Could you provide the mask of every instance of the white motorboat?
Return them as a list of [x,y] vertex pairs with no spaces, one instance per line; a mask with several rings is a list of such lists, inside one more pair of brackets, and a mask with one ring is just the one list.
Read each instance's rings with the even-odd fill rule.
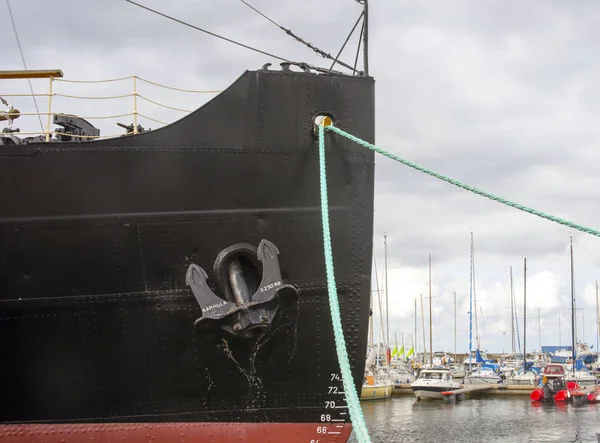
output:
[[[428,369],[422,370],[417,380],[411,383],[411,388],[415,395],[419,399],[442,399],[442,392],[456,390],[462,387],[463,378],[455,378],[452,371],[449,369],[439,368],[441,369]],[[464,378],[464,373],[461,374]]]

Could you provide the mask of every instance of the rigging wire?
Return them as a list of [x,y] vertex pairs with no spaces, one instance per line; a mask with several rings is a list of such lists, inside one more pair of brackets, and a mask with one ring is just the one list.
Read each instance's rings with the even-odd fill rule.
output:
[[363,21],[363,25],[362,25],[357,46],[356,54],[354,64],[354,68],[356,69],[357,64],[360,51],[361,45],[363,39],[364,27],[365,29],[364,22]]
[[[282,30],[297,41],[303,44],[315,52],[322,57],[327,59],[334,60],[333,66],[336,62],[342,66],[353,71],[353,73],[359,72],[355,68],[337,59],[341,53],[341,50],[336,58],[333,57],[328,53],[318,48],[294,34],[291,30],[284,27],[279,24],[260,11],[244,0],[239,0],[247,6]],[[361,14],[361,18],[364,13]],[[353,31],[356,26],[353,28]]]
[[127,2],[139,7],[176,22],[212,36],[245,48],[270,57],[301,67],[309,68],[319,72],[329,73],[335,71],[328,70],[324,68],[317,67],[303,63],[292,61],[285,58],[267,52],[247,45],[198,27],[186,22],[153,9],[131,0],[124,0]]
[[258,10],[258,9],[254,7],[244,0],[240,0],[240,1],[253,10],[266,19],[272,23],[276,26],[282,29],[287,31],[287,30],[270,18],[263,13]]
[[[335,58],[330,68],[330,69],[334,69],[333,68],[336,63],[340,63],[338,60],[341,54],[349,40],[353,34],[358,24],[363,17],[364,15],[364,11],[363,11],[358,18],[349,34],[343,44]],[[362,31],[361,34],[362,36]]]
[[[28,70],[24,55],[18,32],[14,18],[9,0],[6,0],[7,7],[16,39],[18,47],[24,68],[26,70]],[[44,131],[44,127],[41,118],[40,113],[35,94],[33,88],[32,84],[31,79],[28,78],[29,87],[30,89],[36,110],[41,129]]]

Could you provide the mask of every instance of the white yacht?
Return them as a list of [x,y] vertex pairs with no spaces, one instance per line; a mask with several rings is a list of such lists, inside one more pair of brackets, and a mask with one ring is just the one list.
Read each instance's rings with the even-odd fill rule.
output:
[[411,388],[418,399],[442,399],[442,392],[456,390],[462,387],[462,383],[464,379],[464,372],[458,373],[452,371],[451,369],[440,368],[438,369],[426,369],[422,370],[417,380],[411,383]]

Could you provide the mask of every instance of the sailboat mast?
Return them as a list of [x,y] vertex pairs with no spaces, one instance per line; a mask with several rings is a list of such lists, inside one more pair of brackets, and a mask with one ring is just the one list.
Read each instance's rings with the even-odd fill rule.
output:
[[[383,318],[381,310],[382,310],[381,305],[381,294],[377,269],[375,253],[374,254],[373,259],[375,276],[376,280],[376,287],[378,306],[380,317],[379,316],[380,321],[379,322],[381,331],[381,335],[383,339]],[[379,331],[378,333],[378,343],[379,341]]]
[[[374,312],[373,309],[373,296],[374,291],[372,289],[370,292],[370,305],[369,328],[369,338],[371,350],[374,345],[374,335],[373,326],[374,328],[373,317]],[[378,287],[378,282],[376,265],[375,256],[375,251],[373,247],[373,260],[375,277],[376,283],[376,287]]]
[[[389,318],[389,314],[388,279],[387,255],[387,237],[384,233],[384,256],[385,278],[385,291],[386,313],[386,336],[387,340],[386,349],[386,360],[390,344]],[[366,8],[366,1],[365,6]]]
[[[373,248],[373,259],[374,271],[376,283],[376,292],[378,299],[379,297],[379,292],[380,290],[379,285],[379,281],[377,269],[375,250],[375,248]],[[374,315],[374,310],[371,317],[372,330],[371,331],[371,340],[373,343],[374,325],[373,317]],[[374,309],[374,301],[372,298],[371,305]]]
[[426,346],[425,325],[424,312],[423,301],[423,297],[422,292],[420,296],[421,298],[421,311],[422,325],[423,345],[423,362],[425,361],[425,357],[427,352]]
[[511,317],[511,336],[512,350],[513,356],[516,355],[515,329],[514,314],[514,292],[513,283],[512,266],[510,266],[510,295]]
[[573,375],[575,372],[575,337],[576,333],[575,328],[575,306],[574,283],[574,277],[573,252],[572,235],[570,241],[570,255],[571,277],[571,292],[572,322],[572,367]]
[[596,353],[600,352],[598,348],[600,344],[600,304],[598,304],[598,280],[596,280],[596,322],[598,323],[596,326]]
[[[378,292],[378,299],[379,321],[380,331],[381,335],[379,336],[378,334],[378,343],[381,341],[385,349],[385,338],[386,340],[384,328],[383,305],[382,301],[381,292],[383,292],[383,290],[379,291]],[[386,363],[387,361],[387,351],[386,353]],[[382,274],[382,280],[383,278],[383,272]],[[379,335],[379,330],[378,333]]]
[[527,279],[526,274],[527,269],[526,264],[526,257],[524,257],[524,309],[523,316],[524,320],[523,327],[524,333],[523,348],[524,368],[524,372],[527,372],[526,345],[526,321],[527,317],[526,300],[526,283]]
[[517,352],[520,353],[521,351],[521,346],[518,317],[518,308],[516,302],[516,297],[514,293],[514,282],[511,288],[511,290],[513,294],[514,316],[515,326],[515,333],[517,348]]
[[539,337],[540,351],[540,355],[542,351],[542,342],[541,327],[541,323],[540,310],[541,309],[537,308],[538,314],[538,331]]
[[585,312],[584,308],[580,308],[580,309],[582,313],[582,320],[581,318],[582,324],[582,338],[581,342],[584,343],[586,343],[585,336]]
[[559,346],[562,346],[561,339],[562,334],[561,331],[562,330],[561,323],[561,315],[559,312],[558,316],[559,324]]
[[432,300],[431,277],[431,254],[429,254],[429,327],[430,349],[430,367],[433,368],[433,362],[432,341]]
[[469,369],[471,372],[472,360],[472,336],[473,328],[472,330],[473,310],[473,262],[472,264],[473,256],[473,243],[471,240],[470,269],[470,276],[469,299]]
[[454,362],[456,365],[457,345],[457,321],[456,300],[456,291],[454,291]]
[[471,240],[472,262],[473,288],[473,297],[475,316],[475,334],[476,344],[478,351],[480,348],[480,339],[478,329],[478,317],[476,297],[476,290],[475,269],[474,246],[473,232],[471,232]]
[[371,291],[370,306],[369,328],[369,336],[370,344],[371,348],[372,348],[374,344],[373,325],[373,292],[375,291]]
[[417,325],[417,298],[415,298],[414,302],[414,333],[415,331],[414,340],[413,363],[413,368],[414,366],[415,359],[418,352],[418,346]]
[[406,353],[405,349],[404,336],[402,332],[401,335],[401,340],[402,348],[401,348],[403,352],[403,361],[407,360],[406,359],[405,357]]

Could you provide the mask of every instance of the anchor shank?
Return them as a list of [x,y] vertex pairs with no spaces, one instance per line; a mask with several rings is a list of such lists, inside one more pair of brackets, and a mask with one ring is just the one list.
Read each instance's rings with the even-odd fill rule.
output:
[[234,298],[237,306],[241,306],[248,303],[251,299],[251,295],[249,289],[245,280],[243,277],[243,272],[242,267],[239,260],[232,260],[229,266],[228,270],[228,274],[229,280]]

